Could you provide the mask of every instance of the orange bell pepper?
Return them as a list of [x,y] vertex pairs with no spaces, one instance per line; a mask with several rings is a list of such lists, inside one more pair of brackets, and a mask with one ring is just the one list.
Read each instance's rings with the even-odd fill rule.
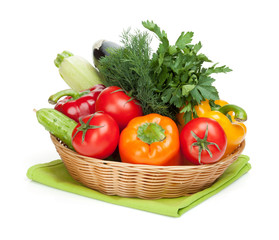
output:
[[[227,147],[225,152],[223,156],[224,157],[232,153],[239,145],[244,139],[247,131],[246,126],[242,122],[247,120],[247,116],[245,111],[241,108],[235,105],[229,104],[225,101],[221,100],[216,100],[214,103],[217,105],[222,106],[215,109],[210,107],[209,101],[207,99],[206,101],[202,101],[199,105],[195,106],[196,114],[197,112],[198,117],[205,117],[213,119],[217,121],[221,125],[224,130],[227,137]],[[180,124],[180,129],[185,125],[181,113],[177,117]],[[227,115],[230,115],[231,120],[229,119]]]
[[179,139],[179,131],[174,121],[167,117],[152,113],[144,116],[137,117],[131,120],[125,129],[121,133],[119,143],[119,151],[122,162],[139,164],[158,165],[162,166],[179,165],[181,164],[180,146]]

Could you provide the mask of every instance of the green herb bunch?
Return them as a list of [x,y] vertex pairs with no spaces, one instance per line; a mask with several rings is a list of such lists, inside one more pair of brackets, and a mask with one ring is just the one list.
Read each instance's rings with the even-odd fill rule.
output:
[[170,105],[162,100],[161,93],[155,91],[155,86],[150,74],[152,70],[151,67],[151,46],[150,48],[151,39],[148,33],[137,30],[133,33],[129,30],[122,32],[121,39],[122,47],[117,49],[109,49],[109,55],[100,59],[100,64],[99,71],[104,77],[104,81],[107,86],[118,86],[125,90],[128,95],[138,100],[142,107],[144,114],[155,113],[167,116],[175,120],[175,113],[169,110]]
[[160,44],[157,50],[153,55],[151,62],[151,69],[150,74],[156,89],[155,91],[160,93],[163,102],[174,106],[184,113],[184,119],[186,123],[197,116],[194,106],[198,105],[202,101],[206,99],[211,100],[215,100],[219,99],[218,90],[211,84],[216,80],[209,75],[216,73],[226,73],[232,71],[232,70],[224,65],[219,67],[214,64],[208,68],[203,67],[203,62],[213,62],[206,56],[198,51],[203,47],[200,41],[196,44],[191,44],[194,33],[190,32],[184,33],[183,31],[174,45],[170,45],[165,31],[161,31],[157,24],[151,21],[145,21],[147,22],[142,22],[143,26],[156,34],[160,41]]
[[217,63],[207,68],[202,65],[206,62],[209,63],[213,62],[207,56],[199,52],[202,47],[201,41],[196,44],[192,44],[193,32],[181,33],[174,45],[170,45],[166,32],[161,30],[153,21],[141,22],[145,28],[156,34],[160,42],[159,46],[156,52],[152,53],[151,44],[151,38],[148,32],[142,32],[138,30],[133,33],[130,30],[124,31],[121,37],[122,47],[117,49],[110,49],[110,55],[101,58],[99,70],[107,86],[118,86],[125,90],[127,94],[139,101],[143,109],[143,114],[156,113],[175,119],[177,113],[182,111],[186,123],[197,116],[196,112],[194,107],[207,98],[211,102],[219,99],[218,90],[211,84],[216,80],[210,76],[214,73],[225,73],[233,71],[226,66],[217,67]]

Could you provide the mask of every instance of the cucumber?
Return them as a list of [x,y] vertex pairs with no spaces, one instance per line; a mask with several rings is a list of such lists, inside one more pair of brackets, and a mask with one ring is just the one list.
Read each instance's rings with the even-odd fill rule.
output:
[[72,137],[72,133],[74,129],[77,125],[77,122],[76,122],[70,118],[58,111],[54,109],[50,108],[42,108],[36,112],[37,119],[39,123],[45,127],[45,129],[58,138],[64,143],[71,149],[74,150],[71,139]]

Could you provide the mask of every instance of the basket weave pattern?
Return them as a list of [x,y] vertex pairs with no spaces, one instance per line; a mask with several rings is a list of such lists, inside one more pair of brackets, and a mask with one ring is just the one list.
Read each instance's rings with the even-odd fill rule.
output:
[[189,195],[202,190],[210,186],[220,177],[230,164],[234,162],[242,152],[245,146],[244,140],[236,151],[227,157],[216,163],[212,164],[188,166],[158,166],[134,164],[97,159],[83,156],[71,150],[64,145],[55,137],[51,134],[51,139],[55,146],[57,151],[71,176],[77,181],[90,188],[98,191],[107,195],[117,195],[123,197],[136,197],[144,199],[148,199],[171,198]]

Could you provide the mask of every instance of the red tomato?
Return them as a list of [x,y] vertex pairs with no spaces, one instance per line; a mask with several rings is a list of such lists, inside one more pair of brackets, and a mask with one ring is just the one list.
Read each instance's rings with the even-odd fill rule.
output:
[[136,117],[144,115],[143,114],[142,109],[137,100],[133,99],[129,96],[120,88],[116,86],[110,86],[112,87],[108,87],[102,91],[98,97],[96,102],[95,109],[97,111],[102,111],[109,114],[110,115],[115,119],[119,126],[120,131],[124,129],[126,127],[130,120]]
[[118,144],[119,138],[119,129],[118,125],[114,119],[110,115],[103,113],[96,112],[96,113],[89,115],[85,117],[81,118],[79,124],[75,128],[72,134],[72,144],[74,148],[79,154],[91,157],[102,159],[106,158],[112,154],[115,150]]
[[203,164],[212,163],[216,162],[221,159],[225,152],[227,144],[227,138],[223,129],[219,123],[215,120],[207,118],[196,118],[187,123],[183,128],[180,135],[180,139],[181,149],[183,154],[186,159],[195,164]]

